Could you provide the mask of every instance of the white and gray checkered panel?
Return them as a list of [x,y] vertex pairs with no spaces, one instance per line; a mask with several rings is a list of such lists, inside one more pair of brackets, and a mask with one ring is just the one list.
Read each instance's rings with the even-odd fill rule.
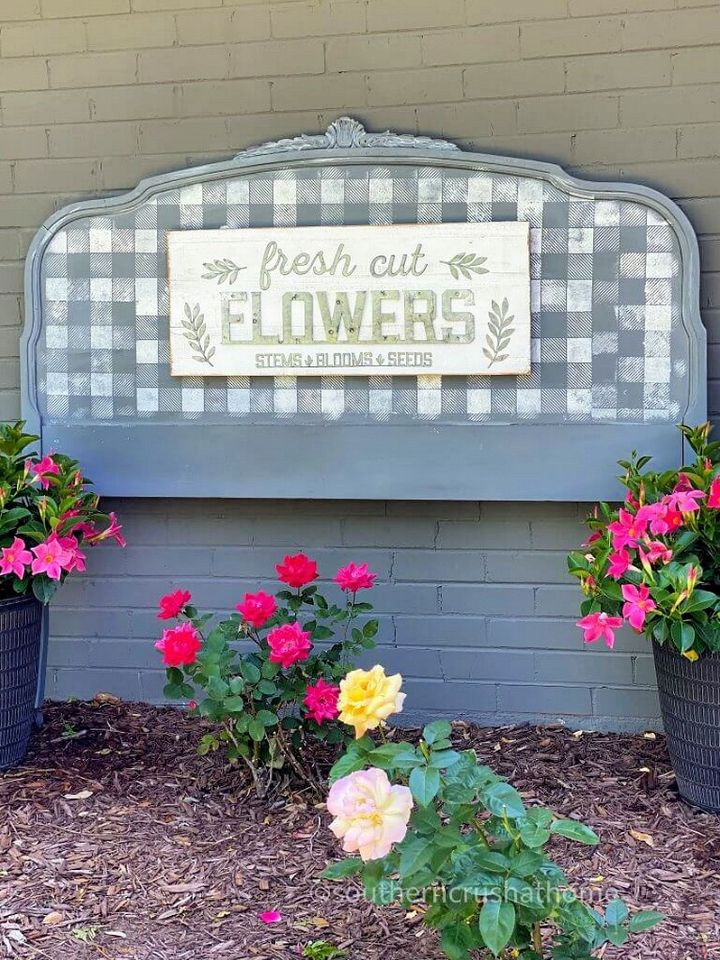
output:
[[[487,172],[444,170],[429,166],[336,166],[233,176],[160,192],[128,212],[86,216],[56,233],[42,260],[43,328],[39,342],[38,383],[42,418],[49,421],[220,420],[348,421],[611,422],[678,421],[686,403],[689,344],[681,322],[681,258],[677,236],[669,223],[643,203],[575,197],[540,179]],[[169,375],[167,230],[317,225],[511,221],[526,220],[531,223],[532,373],[528,376],[486,377],[350,377],[174,378]]]

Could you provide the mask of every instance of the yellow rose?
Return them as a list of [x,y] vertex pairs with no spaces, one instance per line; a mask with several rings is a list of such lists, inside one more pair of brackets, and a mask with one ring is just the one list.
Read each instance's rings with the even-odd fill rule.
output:
[[402,675],[396,674],[388,677],[380,664],[368,671],[357,669],[349,672],[340,683],[340,694],[338,700],[339,720],[355,728],[356,739],[361,738],[368,730],[376,728],[392,714],[401,712],[405,694],[401,693]]

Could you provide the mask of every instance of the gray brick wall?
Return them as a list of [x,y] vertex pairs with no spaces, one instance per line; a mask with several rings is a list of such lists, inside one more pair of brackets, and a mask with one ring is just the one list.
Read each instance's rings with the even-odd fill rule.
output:
[[130,545],[124,551],[105,546],[91,555],[87,575],[68,582],[53,609],[48,692],[53,696],[89,696],[102,689],[131,698],[161,700],[164,677],[153,643],[163,626],[155,617],[157,598],[171,588],[190,588],[200,609],[229,611],[247,589],[275,589],[274,564],[285,552],[304,548],[316,558],[326,581],[347,560],[367,561],[380,576],[373,596],[381,623],[378,649],[367,657],[405,675],[412,716],[445,713],[500,724],[517,720],[559,722],[586,728],[645,729],[659,723],[651,654],[642,638],[623,634],[614,652],[584,647],[576,627],[578,590],[565,573],[565,550],[583,539],[586,505],[386,503],[331,503],[146,501],[112,503],[122,515]]
[[[356,115],[372,130],[386,127],[453,138],[475,149],[553,160],[582,176],[642,180],[677,199],[699,232],[702,255],[702,307],[710,343],[709,408],[720,415],[720,180],[716,163],[720,133],[720,11],[717,0],[281,0],[0,0],[0,420],[18,415],[18,340],[22,316],[22,261],[31,235],[53,210],[76,199],[131,188],[144,176],[223,156],[254,142],[323,128],[342,111]],[[126,553],[96,553],[87,576],[68,587],[54,611],[50,690],[75,696],[110,687],[134,696],[157,697],[160,683],[150,642],[157,629],[150,607],[169,582],[188,582],[208,606],[230,604],[243,587],[267,576],[276,553],[297,545],[318,551],[328,569],[339,557],[368,556],[384,576],[377,598],[384,617],[383,648],[390,662],[413,670],[414,704],[498,719],[566,716],[572,724],[643,727],[657,714],[651,664],[645,644],[627,636],[613,656],[582,649],[572,623],[579,595],[563,573],[563,554],[580,536],[576,507],[484,504],[215,504],[119,503],[132,544]]]

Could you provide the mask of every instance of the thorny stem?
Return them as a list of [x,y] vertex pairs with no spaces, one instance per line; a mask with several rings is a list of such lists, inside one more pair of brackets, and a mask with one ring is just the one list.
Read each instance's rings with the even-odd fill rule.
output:
[[254,763],[247,757],[242,754],[240,750],[240,746],[233,732],[231,723],[226,723],[224,726],[229,738],[236,749],[239,758],[243,761],[250,771],[253,781],[257,797],[261,799],[265,796],[266,788],[258,775],[257,769]]
[[292,748],[287,742],[282,728],[279,724],[276,730],[276,734],[277,740],[282,752],[298,776],[311,787],[313,791],[321,798],[323,795],[323,790],[321,786],[313,775],[311,771],[300,762]]
[[533,948],[538,955],[542,955],[542,937],[540,925],[539,923],[534,923],[532,930]]

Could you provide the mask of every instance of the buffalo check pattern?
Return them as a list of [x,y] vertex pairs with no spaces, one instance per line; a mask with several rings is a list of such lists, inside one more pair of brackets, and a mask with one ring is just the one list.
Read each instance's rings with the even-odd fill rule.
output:
[[[681,416],[687,373],[687,335],[681,324],[681,260],[677,236],[668,222],[643,203],[571,195],[541,178],[487,172],[368,165],[275,171],[216,179],[159,192],[126,212],[101,211],[75,221],[55,234],[41,261],[43,327],[36,357],[42,419],[53,421],[227,421],[344,421],[617,422],[677,421]],[[486,377],[305,377],[211,378],[170,376],[168,331],[167,230],[318,225],[509,221],[531,222],[532,373],[528,376]]]

